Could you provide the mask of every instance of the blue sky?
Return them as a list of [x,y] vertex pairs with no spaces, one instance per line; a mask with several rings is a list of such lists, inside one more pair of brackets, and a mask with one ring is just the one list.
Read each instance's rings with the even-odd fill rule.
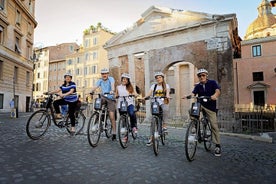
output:
[[[68,42],[74,42],[81,43],[83,30],[87,28],[91,25],[96,25],[99,21],[104,26],[115,32],[119,32],[128,27],[131,27],[141,16],[141,14],[153,5],[184,10],[189,10],[213,14],[223,14],[236,13],[239,26],[239,34],[243,40],[246,30],[250,23],[256,19],[258,14],[257,9],[262,0],[198,0],[194,1],[190,0],[100,0],[48,0],[38,0],[36,3],[35,17],[38,22],[38,25],[35,30],[35,35],[34,46],[41,46],[43,47]],[[275,14],[275,7],[272,12]]]

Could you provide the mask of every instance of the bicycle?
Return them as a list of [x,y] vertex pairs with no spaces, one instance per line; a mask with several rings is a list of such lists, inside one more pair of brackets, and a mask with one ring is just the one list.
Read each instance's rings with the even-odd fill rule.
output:
[[158,101],[156,100],[158,99],[167,98],[163,96],[153,96],[155,97],[151,97],[144,99],[146,100],[150,99],[152,100],[151,105],[152,120],[151,121],[151,137],[153,145],[153,149],[156,156],[158,155],[159,151],[159,140],[161,140],[162,145],[165,145],[165,139],[167,132],[164,132],[162,127],[163,121],[163,112],[161,107]]
[[[190,121],[187,128],[185,138],[185,154],[188,161],[193,161],[196,152],[197,144],[198,143],[204,142],[204,147],[206,151],[210,151],[211,150],[212,140],[212,131],[210,123],[206,115],[206,111],[200,107],[202,102],[206,102],[212,99],[211,98],[207,96],[203,96],[199,97],[195,96],[195,97],[188,96],[187,99],[195,98],[196,100],[197,101],[192,103],[191,108],[189,112],[190,117]],[[200,119],[200,114],[202,114],[202,116]],[[202,126],[202,131],[201,129]]]
[[[34,140],[36,140],[42,137],[47,131],[51,124],[51,120],[57,127],[62,128],[66,128],[66,129],[71,136],[72,134],[71,130],[70,132],[71,126],[71,124],[70,119],[68,114],[65,116],[60,120],[56,120],[54,114],[54,109],[53,104],[54,98],[53,100],[53,96],[51,93],[46,99],[45,107],[41,109],[36,111],[31,115],[27,121],[26,128],[26,132],[28,136],[29,137]],[[82,130],[84,126],[86,117],[84,116],[83,111],[84,109],[85,111],[86,106],[82,106],[79,110],[75,112],[75,119],[76,117],[75,126],[76,132],[75,130],[75,135],[79,134]]]
[[120,96],[117,98],[123,98],[123,101],[121,101],[120,106],[120,114],[118,126],[118,135],[120,144],[122,148],[126,148],[128,146],[129,138],[129,134],[131,133],[133,139],[135,140],[137,137],[137,133],[133,132],[131,126],[128,113],[127,110],[128,104],[126,98],[131,97],[131,98],[135,96],[134,95],[130,95],[128,96]]
[[[105,134],[107,138],[110,138],[112,135],[112,126],[108,113],[108,109],[107,104],[102,104],[102,98],[101,94],[94,94],[99,96],[95,100],[94,107],[94,111],[89,120],[87,130],[87,136],[89,144],[93,147],[95,147],[97,146],[102,132],[105,131]],[[104,93],[104,96],[108,94],[110,93]],[[89,93],[92,95],[93,95],[93,93]]]

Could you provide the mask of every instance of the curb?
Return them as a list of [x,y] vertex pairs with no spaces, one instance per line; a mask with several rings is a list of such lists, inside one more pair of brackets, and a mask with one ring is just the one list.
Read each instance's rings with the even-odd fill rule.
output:
[[248,135],[244,134],[228,133],[224,132],[220,132],[221,135],[225,135],[230,136],[242,138],[253,140],[265,142],[269,143],[273,143],[273,138],[271,137],[266,133],[264,133],[260,136]]

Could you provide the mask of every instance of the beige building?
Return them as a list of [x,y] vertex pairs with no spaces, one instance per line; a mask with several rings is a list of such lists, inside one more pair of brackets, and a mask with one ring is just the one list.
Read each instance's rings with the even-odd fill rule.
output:
[[233,75],[233,59],[238,51],[239,45],[239,39],[237,29],[237,20],[235,14],[216,15],[199,12],[170,9],[170,8],[152,6],[143,13],[141,18],[131,27],[114,36],[105,46],[108,52],[109,63],[113,74],[117,74],[116,79],[119,83],[121,73],[128,71],[132,76],[133,83],[140,87],[144,93],[148,91],[151,85],[155,82],[154,77],[154,72],[159,71],[165,73],[168,84],[173,88],[175,93],[171,95],[173,98],[170,105],[171,118],[187,116],[191,101],[180,100],[182,96],[190,94],[194,86],[198,81],[196,74],[197,68],[206,68],[209,72],[209,78],[217,80],[220,84],[222,88],[222,94],[218,103],[218,106],[229,111],[234,110],[234,96],[233,92],[234,88]]
[[109,66],[107,57],[107,53],[103,46],[114,34],[101,27],[99,27],[84,31],[83,38],[83,45],[78,51],[73,54],[66,56],[66,71],[73,75],[73,80],[77,85],[77,90],[82,99],[90,92],[92,87],[94,86],[96,82],[100,77],[100,70],[103,68],[108,68]]
[[35,0],[26,0],[22,1],[16,0],[1,0],[0,3],[0,112],[5,112],[10,111],[9,101],[13,98],[15,98],[15,106],[19,112],[24,112],[29,110],[30,104],[32,97],[33,64],[32,59],[31,61],[34,33],[34,29],[37,25],[34,15],[35,5]]
[[65,69],[66,67],[65,59],[66,55],[70,54],[76,51],[80,47],[75,43],[63,43],[58,45],[54,46],[45,47],[40,49],[36,49],[35,51],[36,55],[36,58],[34,70],[34,79],[33,83],[34,89],[33,94],[33,98],[35,101],[39,101],[44,100],[44,96],[43,93],[45,92],[54,90],[58,88],[63,82],[63,77],[66,71]]
[[258,11],[258,17],[249,25],[244,39],[241,43],[242,58],[234,60],[235,88],[235,103],[238,110],[248,111],[258,107],[264,107],[264,109],[270,109],[269,106],[275,109],[276,99],[276,57],[275,53],[276,45],[276,16],[272,12],[272,7],[269,1],[265,0],[259,0],[261,1],[257,9]]

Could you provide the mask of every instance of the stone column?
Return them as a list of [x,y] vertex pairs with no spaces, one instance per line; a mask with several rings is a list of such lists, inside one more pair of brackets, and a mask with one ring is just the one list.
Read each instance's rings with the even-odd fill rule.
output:
[[[150,76],[149,61],[149,56],[148,52],[145,52],[144,57],[144,61],[145,77],[145,94],[146,96],[149,91],[150,89]],[[146,117],[147,121],[149,119],[151,115],[150,106],[150,102],[148,101],[146,101]]]
[[180,82],[180,78],[179,65],[176,65],[175,68],[174,72],[175,84],[177,84],[178,87],[175,90],[175,103],[176,107],[175,112],[176,110],[175,114],[176,116],[180,116],[181,115],[180,108],[181,100],[180,102],[181,97],[180,90],[181,85]]
[[135,76],[135,66],[134,55],[132,54],[128,54],[129,71],[129,73],[131,76],[131,82],[135,90],[136,83]]

